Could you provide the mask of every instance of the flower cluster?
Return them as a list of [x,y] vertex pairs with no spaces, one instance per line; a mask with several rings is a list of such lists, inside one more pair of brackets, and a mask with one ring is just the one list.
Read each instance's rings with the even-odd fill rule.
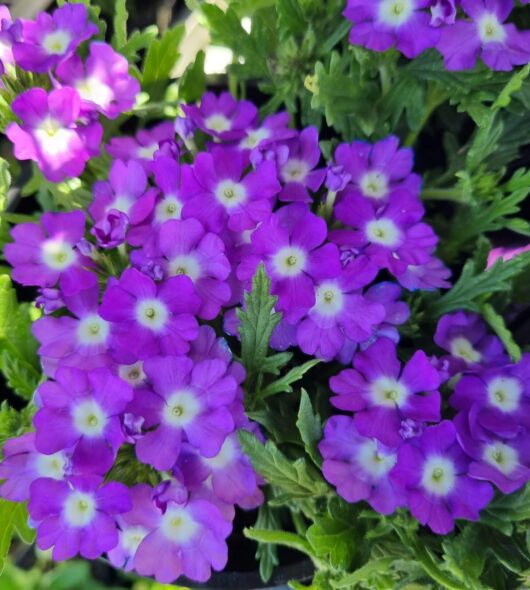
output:
[[506,23],[514,6],[514,0],[349,0],[343,15],[353,23],[350,35],[350,42],[377,51],[384,51],[394,47],[408,58],[414,58],[426,49],[434,47],[442,54],[447,70],[464,70],[473,68],[479,58],[492,70],[508,71],[519,65],[530,63],[530,31],[519,31],[512,23]]
[[6,7],[0,5],[0,74],[13,82],[22,70],[38,74],[41,86],[32,88],[17,96],[12,103],[12,111],[18,121],[8,124],[6,134],[13,143],[16,159],[35,161],[47,179],[55,182],[81,175],[89,159],[99,155],[103,129],[99,121],[100,115],[112,119],[133,107],[140,88],[138,81],[129,74],[129,65],[126,58],[116,52],[106,43],[94,39],[82,52],[84,59],[77,53],[83,44],[98,34],[98,28],[90,21],[86,7],[82,4],[66,4],[51,14],[40,13],[35,21],[20,19],[13,22]]
[[[397,358],[395,346],[390,340],[381,339],[365,351],[355,355],[352,369],[346,369],[329,381],[335,395],[330,402],[338,409],[353,413],[353,417],[345,415],[335,416],[328,421],[320,448],[324,458],[323,470],[326,478],[337,487],[338,493],[350,502],[366,501],[381,514],[389,514],[399,507],[407,507],[417,520],[439,534],[446,534],[453,529],[455,519],[478,520],[480,511],[493,499],[493,484],[504,494],[512,493],[530,481],[530,422],[528,417],[530,406],[530,355],[524,355],[519,363],[511,365],[498,338],[489,334],[483,320],[477,315],[460,312],[440,318],[435,337],[436,344],[448,354],[437,358],[428,358],[423,351],[417,351],[403,368]],[[439,388],[445,382],[448,389],[454,389],[448,398],[450,409],[443,412]]]

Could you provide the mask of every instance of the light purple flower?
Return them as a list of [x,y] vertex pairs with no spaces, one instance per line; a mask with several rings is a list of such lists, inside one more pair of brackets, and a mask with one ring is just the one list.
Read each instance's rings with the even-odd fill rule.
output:
[[209,92],[202,97],[200,106],[192,105],[182,105],[185,114],[200,129],[206,133],[224,141],[232,141],[244,139],[247,129],[254,127],[257,120],[258,113],[254,104],[248,101],[236,101],[229,92],[225,92],[218,96],[213,93]]
[[297,134],[296,130],[288,128],[292,116],[287,112],[282,112],[273,114],[266,117],[260,124],[256,123],[253,127],[245,129],[245,135],[239,143],[239,148],[243,150],[249,150],[262,149],[272,144],[290,139]]
[[146,359],[157,354],[183,354],[189,350],[189,342],[198,336],[198,324],[194,315],[198,310],[200,302],[192,282],[188,277],[183,276],[173,277],[158,285],[151,279],[133,268],[124,271],[119,280],[109,284],[103,298],[99,314],[106,320],[115,324],[111,341],[111,352],[117,362],[127,364]]
[[307,127],[295,138],[291,139],[286,142],[289,152],[286,160],[279,168],[279,176],[283,184],[279,199],[286,202],[306,202],[311,203],[313,199],[308,190],[316,192],[323,183],[327,173],[326,169],[315,169],[321,158],[318,130],[314,127]]
[[71,55],[81,43],[98,33],[98,27],[89,21],[86,5],[75,3],[77,4],[67,4],[55,10],[51,15],[45,12],[39,13],[35,21],[23,20],[22,40],[15,42],[13,46],[13,52],[17,65],[26,70],[43,73],[49,70],[65,58]]
[[100,112],[112,120],[134,106],[140,87],[138,81],[129,74],[129,65],[126,58],[114,51],[110,45],[102,42],[92,42],[89,48],[89,55],[84,64],[79,56],[75,55],[63,62],[57,67],[56,76],[64,85],[74,87],[82,98],[81,107],[83,112],[89,113],[94,111]]
[[280,209],[261,224],[251,237],[251,254],[243,259],[237,270],[237,277],[249,284],[260,262],[264,262],[267,273],[272,280],[271,292],[278,297],[277,310],[282,312],[288,321],[293,322],[303,316],[316,302],[314,287],[315,283],[325,279],[331,279],[338,276],[341,268],[337,249],[333,244],[325,244],[327,229],[325,221],[310,212],[307,204],[295,203]]
[[[5,70],[7,65],[8,74],[10,68],[14,63],[14,58],[12,48],[14,42],[20,39],[22,26],[20,20],[13,23],[11,15],[7,6],[4,5],[0,5],[0,63]],[[0,87],[2,87],[2,83],[0,81]]]
[[324,459],[323,466],[323,474],[327,481],[336,486],[338,494],[350,503],[354,503],[364,500],[368,502],[373,509],[382,514],[388,515],[404,504],[404,492],[390,479],[389,474],[397,461],[397,450],[387,447],[375,439],[359,435],[352,418],[345,416],[333,416],[328,421],[324,429],[324,437],[318,447]]
[[218,454],[226,438],[234,429],[234,421],[227,406],[235,399],[237,387],[235,379],[227,373],[227,365],[222,361],[215,359],[201,361],[195,364],[189,357],[153,357],[145,361],[144,369],[153,387],[153,391],[145,390],[137,390],[129,411],[145,418],[144,427],[149,429],[136,444],[136,453],[140,461],[150,464],[160,471],[169,470],[174,466],[179,456],[183,438],[199,450],[203,456],[211,458]]
[[513,8],[513,0],[462,0],[461,5],[464,12],[469,16],[471,20],[457,20],[455,24],[443,28],[440,40],[437,47],[444,57],[445,67],[449,70],[460,70],[473,69],[479,56],[490,69],[501,71],[510,71],[515,66],[524,65],[530,62],[530,31],[518,31],[514,24],[504,24]]
[[385,51],[395,46],[397,50],[409,58],[414,58],[427,48],[434,47],[439,39],[439,30],[430,25],[430,17],[423,9],[429,5],[430,0],[349,0],[343,15],[352,22],[353,26],[350,32],[350,43],[363,46],[376,51]]
[[12,278],[19,283],[26,286],[53,287],[58,283],[63,294],[70,295],[80,290],[93,286],[98,280],[95,274],[85,268],[92,264],[90,260],[80,255],[75,246],[83,238],[85,229],[85,215],[81,210],[67,213],[45,213],[41,216],[40,225],[35,223],[23,223],[14,227],[10,232],[15,242],[6,245],[4,249],[5,257],[13,267]]
[[12,502],[23,502],[28,500],[30,487],[33,481],[40,478],[49,478],[61,480],[71,471],[71,452],[62,450],[50,455],[43,454],[37,451],[35,444],[35,433],[29,432],[19,437],[10,439],[5,442],[2,449],[3,459],[0,465],[0,480],[4,480],[0,487],[0,496]]
[[457,442],[455,428],[452,422],[445,420],[438,425],[427,428],[420,437],[413,438],[399,448],[397,464],[390,474],[394,482],[405,490],[407,497],[407,505],[413,516],[423,525],[428,525],[436,534],[447,534],[454,529],[454,519],[478,520],[480,511],[493,499],[493,489],[490,484],[474,480],[468,475],[469,460]]
[[490,252],[488,256],[487,269],[489,269],[494,265],[497,260],[501,259],[505,262],[517,256],[526,252],[530,251],[530,244],[524,246],[518,247],[511,247],[505,248],[503,247],[493,248]]
[[418,290],[432,290],[440,288],[451,288],[451,283],[447,280],[451,275],[451,271],[439,258],[433,257],[423,265],[409,265],[404,272],[396,276],[400,284],[407,289],[411,291]]
[[62,308],[65,304],[59,289],[51,288],[39,288],[39,294],[36,298],[35,305],[42,310],[44,314],[50,314]]
[[117,482],[102,483],[100,477],[71,477],[67,482],[44,478],[36,480],[31,487],[28,508],[32,520],[37,526],[37,546],[42,550],[53,548],[53,560],[60,561],[71,558],[78,554],[88,559],[95,559],[118,545],[118,531],[115,519],[116,515],[127,512],[132,507],[128,489],[125,485]]
[[330,388],[337,395],[331,399],[331,403],[338,409],[355,412],[355,426],[361,435],[376,438],[389,447],[397,447],[403,441],[400,431],[404,420],[411,419],[421,422],[436,422],[440,420],[441,404],[440,394],[437,390],[440,384],[440,375],[423,351],[418,350],[403,368],[397,357],[395,344],[386,338],[382,338],[366,350],[355,354],[353,361],[354,369],[347,369],[330,379]]
[[[14,122],[9,124],[5,133],[13,143],[15,157],[20,160],[32,160],[36,162],[47,179],[53,182],[60,182],[66,178],[79,176],[83,171],[88,160],[99,153],[99,145],[102,137],[103,129],[97,121],[83,126],[76,123],[80,113],[81,101],[78,93],[74,89],[66,87],[50,91],[49,95],[43,88],[33,88],[19,95],[13,102],[11,107],[14,113],[21,121],[22,125]],[[79,5],[67,5],[72,8]]]
[[240,232],[251,229],[270,215],[277,195],[281,188],[276,176],[275,165],[270,162],[263,162],[255,170],[245,174],[247,160],[242,152],[231,149],[215,147],[210,153],[198,153],[192,168],[183,168],[182,192],[190,196],[184,206],[183,218],[196,217],[209,231],[220,232],[227,223],[229,230]]
[[52,454],[75,446],[72,457],[74,462],[79,465],[86,471],[96,473],[105,473],[112,465],[119,447],[124,439],[119,417],[132,397],[132,388],[105,368],[94,369],[88,372],[75,368],[65,367],[57,370],[55,377],[56,381],[47,381],[38,388],[38,394],[41,407],[33,419],[36,430],[36,447],[39,452],[46,454]]
[[97,245],[103,249],[112,249],[116,248],[125,242],[129,225],[129,218],[127,214],[121,211],[114,209],[110,209],[94,226],[90,233],[96,237]]
[[457,6],[460,2],[460,0],[430,0],[431,10],[431,25],[437,27],[444,25],[451,25],[455,23],[457,12]]

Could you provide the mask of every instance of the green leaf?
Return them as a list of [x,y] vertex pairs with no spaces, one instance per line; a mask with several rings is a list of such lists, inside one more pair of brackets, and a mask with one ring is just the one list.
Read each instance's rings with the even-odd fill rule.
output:
[[333,588],[351,590],[361,583],[370,581],[373,575],[387,570],[392,564],[395,558],[391,557],[383,557],[381,558],[371,559],[369,562],[357,569],[353,573],[343,577],[337,581],[332,583]]
[[514,339],[511,332],[506,325],[503,317],[497,313],[493,307],[489,304],[483,304],[481,311],[483,316],[490,326],[501,340],[506,350],[514,362],[519,362],[522,356],[522,351]]
[[126,4],[127,6],[127,0],[115,0],[115,12],[113,21],[114,33],[112,41],[112,45],[118,52],[127,42],[127,28],[128,14]]
[[18,532],[24,541],[30,543],[33,541],[34,535],[28,527],[27,522],[28,516],[25,504],[12,502],[0,498],[0,574],[2,574],[14,533]]
[[179,99],[189,103],[194,102],[200,99],[204,93],[206,88],[206,75],[204,70],[205,56],[204,51],[199,51],[193,63],[188,66],[179,81],[178,89],[179,91]]
[[512,95],[520,90],[524,81],[530,74],[530,64],[527,64],[526,66],[515,73],[504,87],[491,107],[492,111],[496,111],[508,107],[512,99]]
[[343,570],[347,570],[351,564],[356,550],[355,520],[341,520],[330,517],[317,517],[314,524],[310,526],[307,532],[307,538],[311,546],[313,551],[318,557],[327,559],[333,567]]
[[270,530],[264,529],[260,530],[255,528],[244,528],[244,534],[247,538],[264,543],[280,545],[302,552],[309,556],[312,556],[312,552],[310,544],[304,539],[296,534],[279,530]]
[[[274,569],[279,563],[277,548],[274,544],[258,542],[258,547],[255,558],[259,560],[259,566],[260,576],[263,582],[268,582],[272,576]],[[258,516],[255,524],[255,528],[260,529],[274,530],[280,527],[280,523],[273,509],[266,502],[259,507]]]
[[320,417],[314,413],[310,398],[306,391],[302,388],[299,410],[296,424],[298,428],[307,453],[318,467],[321,467],[322,461],[317,445],[322,436],[322,425]]
[[523,489],[509,495],[501,495],[494,499],[483,513],[493,516],[502,521],[509,522],[530,520],[530,485],[527,484]]
[[9,387],[20,397],[28,401],[32,398],[41,378],[41,374],[29,363],[23,359],[16,356],[8,349],[5,349],[0,352],[0,368],[6,380]]
[[313,359],[306,362],[302,365],[294,367],[288,371],[285,375],[281,377],[277,380],[269,384],[259,392],[260,400],[281,393],[292,393],[293,391],[292,384],[302,379],[305,373],[320,363],[321,361],[317,359]]
[[459,579],[469,585],[469,589],[478,588],[483,588],[479,581],[485,565],[487,551],[488,547],[483,542],[481,528],[471,525],[467,525],[457,536],[444,540],[442,544],[444,552],[444,559],[452,573]]
[[12,438],[19,436],[30,429],[33,415],[35,409],[35,405],[29,405],[21,411],[17,411],[8,405],[7,401],[5,401],[0,404],[0,450],[6,440]]
[[0,341],[9,338],[9,327],[14,313],[17,307],[16,294],[15,290],[12,286],[10,277],[5,275],[0,275]]
[[141,31],[135,30],[130,36],[126,44],[120,48],[120,53],[131,63],[136,63],[139,59],[139,52],[150,47],[151,43],[155,40],[158,34],[158,28],[156,25],[152,25]]
[[290,35],[296,36],[301,35],[307,30],[307,21],[299,0],[276,0],[277,23],[280,33],[280,39],[284,39]]

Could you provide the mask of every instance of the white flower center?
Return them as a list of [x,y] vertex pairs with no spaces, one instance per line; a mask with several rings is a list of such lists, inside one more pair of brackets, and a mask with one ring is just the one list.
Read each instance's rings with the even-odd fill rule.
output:
[[460,358],[468,362],[475,363],[480,362],[482,356],[480,352],[475,349],[468,339],[464,337],[460,336],[453,339],[450,343],[450,350],[451,354],[455,357]]
[[141,325],[154,331],[161,331],[164,327],[167,321],[169,314],[168,310],[164,303],[156,299],[144,299],[146,300],[139,301],[136,306],[136,319]]
[[198,280],[202,275],[202,271],[200,263],[196,256],[192,254],[188,254],[186,255],[180,255],[172,259],[169,263],[169,273],[171,276],[182,275],[186,275],[194,282]]
[[383,0],[379,6],[379,21],[391,27],[399,27],[408,21],[414,11],[414,4],[412,0]]
[[137,157],[141,159],[152,160],[155,154],[159,149],[158,143],[155,143],[148,146],[141,146],[137,148]]
[[223,469],[232,463],[237,454],[236,446],[232,438],[227,438],[217,456],[210,458],[202,458],[203,462],[210,467],[214,471]]
[[201,528],[184,508],[169,507],[166,512],[162,517],[161,530],[165,537],[172,542],[179,544],[184,545],[192,541]]
[[74,131],[64,128],[61,123],[50,117],[46,117],[34,130],[34,133],[41,150],[48,155],[53,157],[68,151],[70,140],[75,133]]
[[504,475],[509,476],[512,472],[516,470],[519,465],[519,461],[518,452],[512,447],[504,443],[499,441],[486,445],[483,452],[483,460],[496,468]]
[[42,46],[49,55],[62,55],[66,53],[72,39],[70,33],[64,30],[57,30],[46,35],[42,40]]
[[125,194],[120,194],[115,196],[114,200],[112,201],[107,210],[114,209],[127,215],[132,206],[133,202],[130,196]]
[[91,102],[103,108],[107,108],[114,98],[114,93],[112,89],[95,76],[92,76],[85,79],[77,81],[75,85],[76,89],[83,100]]
[[357,459],[363,470],[371,475],[376,479],[379,479],[386,475],[394,466],[397,460],[397,455],[394,453],[387,454],[383,453],[379,450],[377,441],[370,439],[360,445],[357,454]]
[[504,42],[506,38],[506,32],[503,26],[499,21],[497,17],[494,13],[486,13],[478,20],[477,25],[480,38],[483,43],[499,42],[500,43]]
[[397,246],[401,240],[401,231],[393,221],[387,218],[380,218],[382,219],[373,220],[367,223],[365,230],[367,238],[373,243],[389,247]]
[[260,128],[255,130],[249,131],[247,135],[241,142],[240,147],[244,149],[252,149],[261,143],[264,139],[268,139],[270,136],[270,131],[266,128]]
[[281,170],[281,174],[285,182],[295,182],[302,183],[306,178],[309,172],[309,167],[307,163],[303,160],[297,159],[289,159],[286,163]]
[[65,502],[64,509],[64,515],[65,519],[70,526],[78,528],[86,527],[93,520],[96,515],[96,503],[93,495],[78,491],[72,491],[69,495]]
[[517,379],[509,377],[496,377],[489,382],[487,386],[487,391],[489,403],[503,412],[508,413],[512,412],[518,409],[520,400],[522,393],[522,388],[521,384]]
[[404,404],[409,394],[407,388],[401,383],[395,379],[390,377],[382,376],[371,384],[371,393],[374,404],[385,407],[392,408],[399,407]]
[[108,418],[99,404],[95,400],[89,399],[79,403],[73,408],[72,413],[75,428],[82,435],[92,438],[101,437],[105,429]]
[[139,526],[132,526],[128,527],[121,531],[121,542],[122,546],[129,555],[134,555],[136,552],[139,546],[149,532],[148,529],[138,525]]
[[61,451],[50,455],[38,454],[35,458],[35,469],[40,477],[46,477],[58,480],[62,480],[64,477],[64,471],[67,461],[65,453]]
[[455,487],[456,477],[455,468],[453,462],[447,458],[439,456],[432,456],[427,459],[423,466],[422,479],[422,486],[430,493],[437,496],[448,496]]
[[118,368],[118,373],[120,378],[127,382],[134,387],[136,387],[142,384],[146,381],[146,375],[143,369],[143,361],[137,361],[136,363],[129,365],[120,365]]
[[301,249],[295,246],[289,246],[281,249],[273,256],[272,263],[277,274],[283,277],[293,277],[301,274],[304,270],[306,265],[307,259],[306,253]]
[[105,343],[109,334],[109,323],[96,314],[92,314],[85,317],[79,322],[77,330],[77,337],[79,342],[84,345],[96,345]]
[[218,185],[215,191],[215,194],[218,200],[225,208],[230,209],[246,201],[247,197],[245,186],[230,180],[223,180]]
[[156,205],[155,212],[155,219],[160,223],[172,219],[181,219],[181,214],[183,207],[182,203],[173,195],[168,195]]
[[201,407],[200,403],[194,395],[189,390],[181,390],[174,393],[166,400],[166,404],[163,411],[164,422],[169,425],[180,428],[184,427],[192,422],[201,411]]
[[215,132],[220,133],[230,130],[232,125],[230,120],[222,114],[214,114],[205,119],[204,123],[206,128]]
[[317,313],[322,316],[331,317],[338,315],[342,310],[344,306],[344,298],[343,294],[336,283],[329,281],[319,285],[316,290],[316,302],[314,308]]
[[370,197],[376,199],[381,199],[387,196],[389,190],[388,183],[388,179],[386,175],[377,171],[371,171],[364,174],[360,182],[360,186],[363,193],[366,197]]
[[77,257],[71,245],[59,238],[53,238],[44,242],[41,247],[42,251],[42,260],[50,269],[61,271],[66,269],[76,262]]

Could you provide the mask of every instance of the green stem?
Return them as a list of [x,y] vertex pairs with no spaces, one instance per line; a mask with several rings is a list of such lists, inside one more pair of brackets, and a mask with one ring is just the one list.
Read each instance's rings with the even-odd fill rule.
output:
[[462,204],[468,202],[468,200],[462,192],[460,188],[456,187],[448,188],[437,188],[427,187],[421,192],[422,199],[427,200],[438,200],[451,201]]
[[448,97],[448,96],[445,90],[437,85],[430,85],[427,92],[427,96],[426,107],[418,128],[414,131],[410,132],[405,141],[405,145],[410,147],[414,145],[418,137],[428,122],[433,113]]

